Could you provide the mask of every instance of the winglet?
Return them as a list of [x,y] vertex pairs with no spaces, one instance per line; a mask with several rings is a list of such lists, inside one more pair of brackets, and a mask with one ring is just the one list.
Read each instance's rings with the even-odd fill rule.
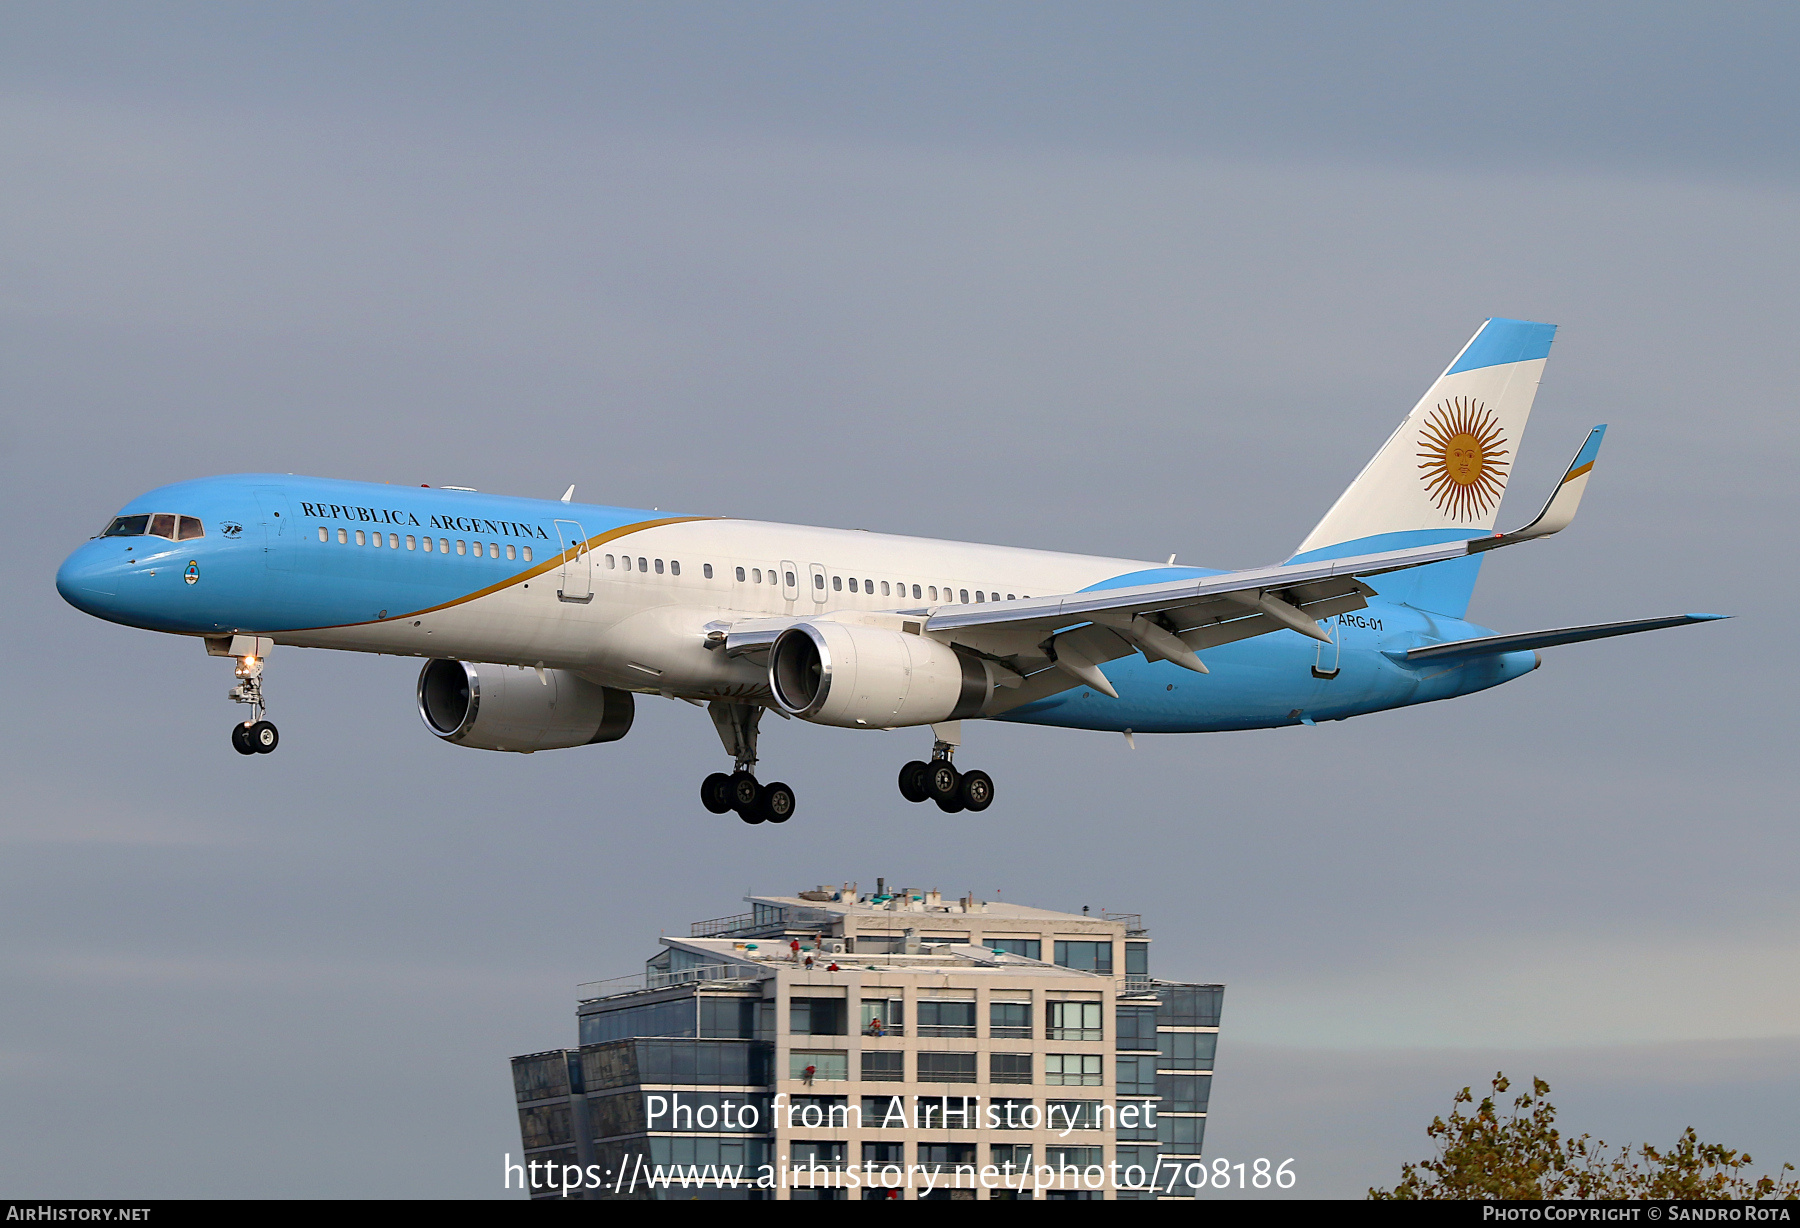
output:
[[1607,427],[1603,424],[1593,428],[1581,447],[1558,486],[1536,519],[1519,530],[1470,541],[1468,547],[1471,553],[1553,534],[1567,527],[1574,519]]

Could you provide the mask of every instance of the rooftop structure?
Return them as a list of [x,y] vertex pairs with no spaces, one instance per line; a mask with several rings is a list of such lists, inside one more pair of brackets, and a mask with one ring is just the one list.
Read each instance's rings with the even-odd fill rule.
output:
[[686,938],[665,937],[641,974],[579,987],[579,1047],[513,1058],[524,1154],[515,1179],[537,1197],[643,1198],[1147,1198],[1191,1196],[1201,1150],[1223,987],[1156,980],[1148,974],[1150,935],[1137,914],[1068,913],[905,888],[889,892],[879,879],[873,894],[847,884],[780,896],[747,896],[751,912],[695,923]]

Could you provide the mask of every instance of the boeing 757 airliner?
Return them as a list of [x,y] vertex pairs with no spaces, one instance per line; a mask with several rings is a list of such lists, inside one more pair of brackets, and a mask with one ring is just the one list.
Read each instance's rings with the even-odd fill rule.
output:
[[1464,620],[1483,552],[1555,533],[1572,522],[1606,427],[1594,427],[1537,519],[1510,533],[1493,528],[1555,330],[1553,325],[1493,318],[1479,330],[1285,563],[1234,571],[633,509],[560,501],[274,474],[218,476],[164,486],[135,499],[60,567],[57,589],[78,610],[129,626],[198,638],[212,655],[236,659],[233,699],[251,708],[231,739],[244,755],[273,751],[279,736],[264,712],[264,666],[273,645],[420,656],[417,708],[431,733],[456,746],[525,753],[617,741],[631,729],[636,693],[678,698],[706,707],[736,770],[705,777],[702,804],[752,823],[787,821],[796,806],[791,787],[755,778],[762,713],[853,729],[931,728],[932,754],[900,769],[900,792],[950,811],[987,809],[995,794],[990,776],[954,766],[964,720],[990,719],[1136,734],[1240,730],[1333,720],[1485,690],[1535,669],[1545,647],[1708,620],[1700,613],[1503,635]]

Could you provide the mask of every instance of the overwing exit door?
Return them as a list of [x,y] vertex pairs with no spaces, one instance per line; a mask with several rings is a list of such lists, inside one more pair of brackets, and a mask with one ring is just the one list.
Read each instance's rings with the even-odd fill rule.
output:
[[558,594],[559,599],[567,602],[586,603],[592,601],[591,570],[592,552],[587,548],[585,534],[578,522],[558,519],[554,521],[562,549]]

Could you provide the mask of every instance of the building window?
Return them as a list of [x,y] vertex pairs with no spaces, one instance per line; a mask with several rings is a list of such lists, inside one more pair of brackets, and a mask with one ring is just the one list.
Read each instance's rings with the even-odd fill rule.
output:
[[846,1144],[840,1141],[814,1141],[794,1140],[789,1143],[790,1163],[801,1166],[813,1164],[831,1167],[840,1167],[844,1160]]
[[1219,1027],[1223,990],[1223,986],[1202,986],[1198,987],[1164,987],[1157,994],[1163,1003],[1161,1021],[1164,1026],[1185,1027]]
[[1044,1124],[1041,1111],[1033,1101],[1027,1098],[989,1097],[983,1110],[983,1124],[995,1129],[1008,1130],[1041,1128]]
[[806,1082],[831,1081],[843,1081],[848,1079],[847,1052],[842,1050],[797,1050],[790,1050],[789,1078]]
[[1171,1154],[1196,1155],[1201,1153],[1206,1118],[1168,1115],[1159,1112],[1157,1117],[1159,1141],[1163,1144],[1164,1153]]
[[790,1003],[789,1032],[796,1035],[845,1035],[845,1012],[846,1002],[842,999],[825,999],[791,998]]
[[1091,1146],[1045,1146],[1045,1163],[1053,1168],[1059,1169],[1065,1164],[1081,1169],[1103,1165],[1104,1148]]
[[1005,1166],[1010,1164],[1015,1172],[1028,1170],[1032,1163],[1031,1157],[1032,1149],[1029,1144],[993,1144],[989,1146],[991,1164],[1002,1169],[1003,1176],[1006,1171]]
[[[861,1002],[860,1032],[867,1036],[904,1036],[904,1000],[899,998],[879,999],[863,998]],[[859,947],[865,940],[858,940]]]
[[1049,1023],[1049,1039],[1090,1041],[1103,1039],[1101,1019],[1102,1003],[1095,1001],[1080,1002],[1054,1001],[1048,1003]]
[[1054,945],[1055,963],[1060,966],[1107,975],[1111,975],[1113,968],[1113,944],[1108,941],[1067,941],[1057,940]]
[[889,1082],[904,1082],[904,1052],[899,1050],[872,1050],[864,1049],[861,1056],[861,1076],[864,1081]]
[[895,1128],[900,1129],[909,1128],[911,1121],[908,1097],[901,1095],[886,1095],[864,1096],[861,1102],[861,1127],[867,1129]]
[[1018,955],[1035,960],[1041,960],[1041,940],[1033,938],[996,938],[987,940],[986,946],[999,953]]
[[991,1053],[989,1082],[996,1084],[1029,1084],[1033,1082],[1032,1054]]
[[918,1020],[918,1035],[922,1037],[975,1037],[975,1002],[971,1000],[949,1000],[921,999],[916,1005]]
[[1141,1056],[1126,1055],[1115,1057],[1115,1092],[1121,1096],[1145,1096],[1157,1094],[1156,1058],[1146,1055]]
[[973,1167],[975,1163],[975,1143],[921,1143],[917,1145],[918,1163],[930,1171],[943,1171],[961,1165]]
[[1055,1086],[1102,1086],[1102,1057],[1097,1054],[1048,1054],[1045,1059],[1045,1083]]
[[904,1164],[904,1143],[866,1142],[861,1144],[861,1157],[865,1164]]
[[1156,1077],[1155,1089],[1162,1102],[1159,1106],[1159,1112],[1165,1111],[1173,1113],[1205,1113],[1208,1108],[1211,1074],[1161,1074]]
[[756,1015],[760,1003],[757,999],[707,995],[699,997],[700,1036],[707,1038],[753,1039],[756,1031]]
[[1163,1031],[1158,1037],[1160,1055],[1158,1061],[1159,1069],[1190,1070],[1212,1070],[1219,1034],[1211,1032],[1173,1032]]
[[923,1083],[975,1083],[977,1055],[972,1052],[919,1052],[916,1056],[918,1082]]
[[990,1001],[990,1013],[989,1036],[995,1038],[1031,1039],[1033,1033],[1032,1018],[1032,1004],[1028,1001]]
[[1147,1050],[1155,1048],[1157,1043],[1156,1027],[1158,1010],[1155,1006],[1122,1004],[1117,1005],[1115,1013],[1116,1048],[1123,1050]]

